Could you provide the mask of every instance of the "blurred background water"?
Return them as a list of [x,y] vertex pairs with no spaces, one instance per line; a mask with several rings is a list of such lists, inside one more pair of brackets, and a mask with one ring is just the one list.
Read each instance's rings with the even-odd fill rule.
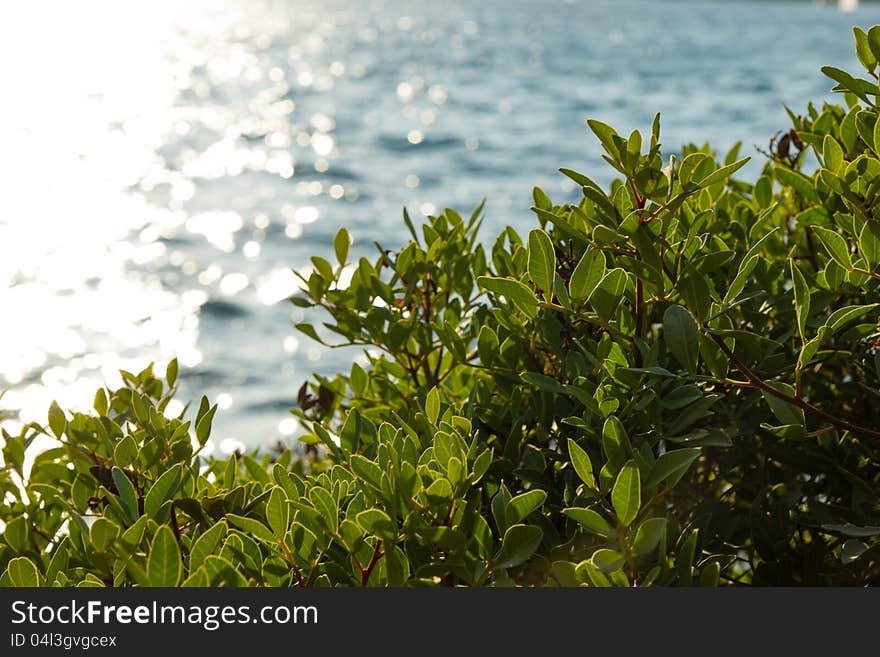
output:
[[313,372],[347,370],[355,353],[323,349],[292,329],[303,314],[285,300],[297,287],[290,269],[307,270],[310,255],[332,255],[331,236],[344,224],[354,237],[353,255],[374,254],[373,239],[393,248],[404,241],[401,208],[420,216],[451,206],[467,211],[487,197],[486,239],[508,223],[523,231],[536,224],[529,208],[532,185],[541,185],[559,201],[574,196],[557,167],[568,166],[604,182],[610,179],[596,140],[586,131],[584,118],[597,117],[624,132],[649,129],[655,111],[662,112],[663,142],[672,153],[684,143],[709,141],[722,152],[741,139],[753,174],[772,133],[789,127],[782,103],[802,113],[808,100],[831,100],[831,83],[818,72],[825,63],[855,71],[851,27],[880,23],[880,6],[863,3],[855,14],[807,2],[564,1],[246,0],[132,3],[5,3],[0,11],[3,99],[0,109],[0,389],[8,389],[0,404],[14,413],[7,425],[44,418],[50,401],[85,410],[98,386],[119,383],[118,368],[134,370],[178,356],[183,366],[181,400],[205,393],[219,405],[213,449],[253,448],[296,435],[300,428],[289,414],[299,386]]

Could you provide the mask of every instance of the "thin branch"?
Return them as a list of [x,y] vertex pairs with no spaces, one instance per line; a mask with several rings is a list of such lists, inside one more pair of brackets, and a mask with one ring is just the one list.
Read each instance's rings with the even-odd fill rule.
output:
[[382,554],[380,551],[382,542],[380,538],[376,543],[369,563],[361,572],[361,586],[366,586],[368,582],[371,573]]
[[852,267],[849,271],[853,273],[865,275],[880,280],[880,274],[872,271],[856,267]]
[[746,365],[736,357],[724,342],[723,338],[708,331],[709,336],[719,347],[738,371],[746,377],[749,382],[734,382],[738,385],[755,387],[768,394],[776,397],[786,402],[799,407],[813,415],[828,422],[839,429],[876,439],[880,439],[880,431],[873,430],[850,422],[830,414],[813,405],[801,398],[784,393],[765,382]]

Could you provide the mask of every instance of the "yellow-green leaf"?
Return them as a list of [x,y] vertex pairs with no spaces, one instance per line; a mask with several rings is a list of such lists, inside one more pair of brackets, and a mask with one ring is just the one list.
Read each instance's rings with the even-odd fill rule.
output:
[[521,282],[513,279],[499,277],[483,276],[477,279],[480,286],[494,294],[503,296],[511,303],[530,318],[537,318],[539,301],[534,292]]
[[583,483],[587,485],[589,488],[596,489],[596,484],[592,464],[588,454],[573,439],[569,438],[568,443],[569,456],[575,471]]
[[573,301],[581,301],[587,299],[601,282],[605,273],[605,255],[600,249],[588,248],[583,255],[572,273],[569,283],[569,293]]
[[543,229],[533,229],[529,234],[528,261],[529,276],[534,284],[543,294],[546,300],[550,301],[553,294],[553,284],[556,268],[556,256],[551,239]]
[[667,348],[681,365],[690,372],[696,372],[699,356],[699,341],[696,322],[692,314],[685,307],[678,305],[671,305],[663,314],[663,331]]
[[173,497],[178,488],[182,478],[183,465],[177,464],[169,470],[162,474],[150,488],[146,496],[144,508],[146,514],[151,517],[155,517],[164,503]]
[[641,483],[639,470],[634,461],[630,460],[623,467],[618,475],[612,490],[612,503],[620,523],[625,526],[629,526],[636,517],[640,508],[641,500]]
[[810,311],[810,301],[811,299],[809,287],[802,273],[793,260],[789,260],[790,269],[792,276],[797,327],[802,342],[806,342],[806,324]]
[[182,572],[182,560],[178,544],[173,532],[169,526],[163,525],[157,530],[150,547],[147,562],[147,575],[151,585],[159,587],[175,587],[179,583]]

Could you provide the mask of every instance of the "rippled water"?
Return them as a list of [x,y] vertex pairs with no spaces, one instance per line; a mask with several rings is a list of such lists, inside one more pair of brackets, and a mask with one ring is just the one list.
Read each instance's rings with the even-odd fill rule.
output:
[[647,129],[656,110],[662,112],[664,142],[673,150],[684,142],[709,140],[721,150],[741,139],[749,155],[787,124],[782,102],[801,112],[808,99],[828,99],[831,85],[817,70],[826,63],[854,70],[850,27],[880,22],[880,7],[867,5],[853,15],[805,3],[616,1],[547,2],[507,0],[464,2],[230,0],[180,3],[7,3],[0,12],[3,79],[0,231],[0,388],[9,388],[0,404],[19,413],[19,420],[43,419],[51,398],[68,407],[87,408],[97,385],[118,382],[115,372],[178,356],[184,366],[181,399],[205,392],[222,407],[215,423],[216,448],[256,447],[299,431],[288,412],[300,384],[312,372],[346,367],[354,353],[321,350],[291,328],[302,316],[284,300],[296,287],[290,270],[307,268],[310,255],[332,253],[331,237],[342,224],[353,233],[353,255],[373,253],[373,239],[393,247],[404,239],[399,213],[405,204],[415,215],[453,206],[466,210],[487,197],[486,237],[508,223],[524,231],[535,223],[529,212],[531,186],[538,184],[560,199],[573,192],[556,168],[566,165],[607,181],[597,142],[585,130],[584,118],[597,117],[624,131]]

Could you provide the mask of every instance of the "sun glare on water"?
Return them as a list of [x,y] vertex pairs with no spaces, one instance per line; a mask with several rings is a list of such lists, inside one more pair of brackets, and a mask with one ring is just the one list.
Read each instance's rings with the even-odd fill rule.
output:
[[13,388],[3,398],[4,407],[19,409],[22,421],[45,420],[45,410],[53,398],[64,406],[80,407],[99,384],[116,382],[118,368],[142,369],[146,359],[166,360],[176,355],[191,366],[201,359],[195,346],[198,327],[197,306],[139,273],[136,268],[166,254],[158,230],[146,230],[175,219],[165,211],[150,206],[139,194],[129,191],[150,168],[167,126],[176,93],[167,57],[181,13],[170,2],[139,5],[108,2],[66,3],[7,3],[0,12],[0,39],[4,76],[4,100],[0,108],[3,135],[0,168],[0,318],[0,386]]

